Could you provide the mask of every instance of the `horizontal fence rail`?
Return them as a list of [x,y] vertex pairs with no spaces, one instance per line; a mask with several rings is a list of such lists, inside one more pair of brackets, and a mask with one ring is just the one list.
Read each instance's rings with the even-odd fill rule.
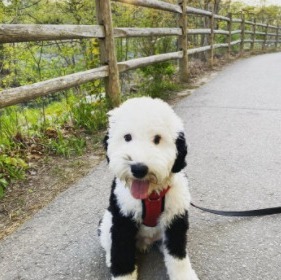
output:
[[[250,50],[253,50],[255,44],[261,44],[263,50],[269,45],[274,43],[276,50],[281,42],[281,28],[277,26],[245,20],[244,16],[240,19],[214,14],[213,12],[187,6],[187,0],[180,0],[178,4],[171,4],[163,1],[153,0],[113,0],[117,2],[175,13],[179,16],[180,26],[172,28],[141,28],[119,27],[113,28],[111,17],[111,0],[96,0],[98,25],[49,25],[39,24],[35,25],[29,24],[0,24],[0,43],[14,43],[38,41],[70,40],[95,38],[101,40],[101,62],[103,66],[90,70],[72,74],[32,84],[4,90],[0,94],[0,108],[11,106],[53,93],[65,90],[98,79],[105,78],[106,91],[110,91],[110,88],[119,87],[118,83],[119,73],[156,63],[172,60],[179,60],[179,62],[182,80],[186,80],[188,73],[188,56],[197,53],[210,51],[210,65],[213,65],[214,50],[220,48],[228,48],[228,56],[230,56],[232,47],[240,44],[240,53],[243,53],[245,44],[250,44]],[[114,39],[118,38],[151,37],[152,36],[177,36],[179,40],[179,51],[132,59],[127,61],[117,62],[115,55]],[[210,18],[210,28],[204,28],[190,29],[187,25],[187,16],[201,16]],[[209,45],[192,48],[188,48],[188,36],[203,35],[209,36]],[[215,29],[215,21],[223,21],[227,22],[227,29]],[[225,36],[225,43],[216,43],[215,35],[220,35]],[[116,102],[113,106],[117,106],[119,101],[117,97]],[[232,29],[235,23],[237,29]],[[234,35],[237,40],[232,40]],[[250,34],[250,38],[245,37]],[[111,96],[108,92],[106,96]],[[258,27],[263,30],[257,30]],[[114,94],[120,94],[118,91]]]
[[103,26],[95,25],[96,26],[82,25],[47,25],[35,24],[37,25],[29,24],[0,24],[0,43],[8,43],[21,42],[38,41],[61,40],[77,39],[88,38],[103,38],[105,33]]

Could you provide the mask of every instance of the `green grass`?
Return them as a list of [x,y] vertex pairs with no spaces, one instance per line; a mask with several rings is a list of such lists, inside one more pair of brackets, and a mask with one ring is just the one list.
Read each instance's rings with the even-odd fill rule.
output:
[[0,110],[0,198],[3,197],[5,191],[11,182],[24,179],[29,161],[29,156],[33,154],[45,156],[52,155],[62,156],[68,158],[75,155],[82,155],[85,151],[87,146],[86,141],[87,135],[92,135],[106,127],[107,119],[106,114],[108,110],[105,100],[97,97],[92,103],[87,102],[84,96],[73,94],[70,90],[70,93],[66,95],[60,100],[51,102],[47,105],[47,100],[41,100],[31,103],[31,107],[13,106]]
[[174,78],[176,71],[175,65],[171,62],[167,61],[167,62],[158,63],[141,68],[141,72],[145,79],[142,85],[141,95],[146,95],[150,96],[154,98],[168,99],[171,92],[176,91],[180,89],[180,85],[175,82]]

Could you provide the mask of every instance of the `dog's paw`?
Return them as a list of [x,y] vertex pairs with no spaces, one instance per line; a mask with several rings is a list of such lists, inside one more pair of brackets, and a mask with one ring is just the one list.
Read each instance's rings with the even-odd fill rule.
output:
[[135,269],[134,272],[133,272],[130,274],[122,276],[114,277],[112,275],[112,280],[137,280],[137,269]]

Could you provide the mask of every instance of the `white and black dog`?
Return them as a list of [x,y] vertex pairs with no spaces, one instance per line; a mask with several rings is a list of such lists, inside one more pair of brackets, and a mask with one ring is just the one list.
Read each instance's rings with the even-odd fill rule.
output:
[[185,159],[187,152],[183,123],[168,104],[160,100],[147,97],[129,99],[119,107],[109,112],[109,129],[104,141],[110,169],[115,174],[110,197],[110,203],[99,226],[100,243],[106,252],[106,261],[111,270],[112,279],[137,280],[137,270],[135,260],[136,247],[144,252],[156,241],[161,241],[166,266],[170,280],[199,280],[191,266],[186,247],[187,240],[188,220],[188,210],[190,203],[190,197],[187,179],[181,171],[186,165]]

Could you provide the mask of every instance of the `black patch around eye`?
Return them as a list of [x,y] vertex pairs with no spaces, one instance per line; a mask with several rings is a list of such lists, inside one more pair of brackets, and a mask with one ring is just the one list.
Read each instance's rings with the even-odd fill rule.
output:
[[160,143],[161,137],[160,135],[155,135],[153,141],[156,145]]
[[133,139],[132,138],[131,134],[127,134],[123,136],[125,137],[124,138],[126,142],[129,142]]

